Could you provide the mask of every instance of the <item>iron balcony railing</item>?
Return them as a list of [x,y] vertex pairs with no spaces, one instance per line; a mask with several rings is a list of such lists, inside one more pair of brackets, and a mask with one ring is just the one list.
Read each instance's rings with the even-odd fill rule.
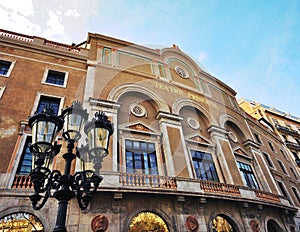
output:
[[277,130],[286,134],[296,137],[300,138],[300,134],[299,132],[288,127],[282,126],[278,124],[276,124],[276,126]]
[[287,147],[291,149],[293,149],[299,151],[300,151],[300,145],[297,143],[292,142],[288,141],[285,142]]

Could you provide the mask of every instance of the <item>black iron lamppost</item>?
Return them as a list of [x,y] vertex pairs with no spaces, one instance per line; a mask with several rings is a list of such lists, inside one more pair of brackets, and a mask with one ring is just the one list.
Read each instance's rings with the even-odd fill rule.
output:
[[[39,210],[44,206],[49,197],[53,197],[57,199],[59,204],[54,232],[67,232],[65,226],[68,201],[76,196],[80,209],[86,209],[91,199],[93,194],[97,189],[103,178],[99,174],[103,159],[108,153],[108,149],[109,139],[113,132],[113,127],[111,123],[103,112],[97,113],[93,119],[85,124],[84,129],[87,136],[88,145],[76,149],[76,154],[72,153],[76,143],[81,137],[81,127],[88,117],[88,113],[84,110],[79,102],[73,102],[72,106],[67,108],[62,111],[62,115],[58,116],[54,115],[53,111],[49,106],[44,108],[42,112],[29,118],[29,125],[32,129],[32,143],[30,150],[33,156],[33,169],[30,174],[31,180],[34,186],[34,194],[30,196],[34,210]],[[59,170],[50,170],[49,165],[52,163],[53,157],[59,153],[61,146],[55,142],[56,135],[63,127],[63,137],[67,142],[67,152],[61,156],[65,159],[65,167],[63,175]],[[73,175],[70,174],[71,164],[76,157],[80,158],[81,166],[81,171],[77,172]]]

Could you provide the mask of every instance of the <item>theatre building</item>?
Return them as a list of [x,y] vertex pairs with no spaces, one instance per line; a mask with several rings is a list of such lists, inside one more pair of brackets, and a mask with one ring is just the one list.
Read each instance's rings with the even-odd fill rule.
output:
[[[154,49],[98,34],[89,33],[86,41],[72,46],[38,37],[0,30],[0,231],[54,231],[58,202],[54,197],[50,197],[41,210],[33,210],[29,197],[35,192],[29,176],[32,166],[32,155],[29,148],[32,140],[28,117],[49,105],[58,115],[75,101],[79,101],[92,119],[96,112],[104,112],[112,123],[114,130],[109,143],[108,154],[103,160],[100,175],[104,177],[86,210],[81,210],[75,197],[69,201],[65,228],[70,232],[95,231],[124,232],[128,231],[213,232],[290,232],[299,231],[299,211],[300,204],[299,181],[299,171],[284,142],[271,128],[244,112],[239,106],[233,89],[215,77],[176,46],[160,49]],[[61,155],[67,146],[60,131],[56,139],[62,146],[61,152],[55,156],[50,168],[56,170],[64,170],[64,161]],[[72,162],[71,175],[80,169],[79,158]],[[83,135],[76,146],[87,143]]]

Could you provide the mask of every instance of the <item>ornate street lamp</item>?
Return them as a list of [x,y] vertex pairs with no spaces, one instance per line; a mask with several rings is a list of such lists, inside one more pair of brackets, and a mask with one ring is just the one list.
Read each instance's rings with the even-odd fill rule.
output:
[[[61,116],[55,116],[51,108],[47,107],[40,113],[29,118],[29,125],[32,129],[32,143],[30,150],[33,156],[33,169],[30,174],[31,180],[34,186],[34,194],[30,197],[34,209],[39,210],[44,206],[49,197],[53,197],[57,199],[59,203],[56,224],[54,230],[56,232],[67,232],[65,225],[68,201],[76,196],[80,209],[86,209],[92,198],[93,193],[96,191],[103,178],[99,174],[103,159],[108,153],[108,141],[113,132],[113,127],[111,123],[103,112],[97,113],[92,121],[86,123],[84,130],[87,136],[88,145],[78,148],[75,155],[73,151],[76,142],[81,138],[81,127],[88,117],[88,113],[84,110],[79,102],[73,102],[72,106],[63,110]],[[49,166],[55,156],[59,153],[61,146],[55,142],[56,135],[63,127],[63,137],[67,142],[67,152],[61,156],[65,159],[65,167],[63,175],[59,170],[50,170]],[[77,155],[81,164],[81,171],[77,172],[73,175],[70,174],[71,164]]]

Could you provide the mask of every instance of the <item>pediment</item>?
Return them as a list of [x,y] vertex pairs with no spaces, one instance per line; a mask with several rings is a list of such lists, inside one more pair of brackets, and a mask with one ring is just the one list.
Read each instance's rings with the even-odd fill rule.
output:
[[203,144],[210,145],[210,141],[206,138],[205,138],[202,136],[198,134],[196,134],[192,135],[186,136],[186,139],[192,142],[200,143]]
[[128,123],[120,125],[119,124],[119,128],[120,130],[133,131],[140,132],[154,134],[159,134],[159,131],[158,131],[150,126],[142,122],[137,122],[133,123]]
[[240,148],[235,149],[234,152],[236,154],[243,156],[249,157],[249,155],[239,147]]

